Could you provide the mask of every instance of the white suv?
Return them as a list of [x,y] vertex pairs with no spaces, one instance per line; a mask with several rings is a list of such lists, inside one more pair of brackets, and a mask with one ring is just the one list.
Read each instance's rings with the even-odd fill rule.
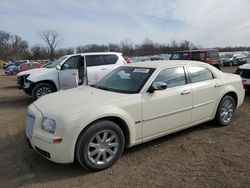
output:
[[57,91],[61,89],[67,89],[76,87],[84,82],[88,81],[88,85],[92,85],[96,83],[103,77],[109,73],[109,72],[117,67],[126,63],[121,53],[113,52],[97,52],[93,53],[86,53],[69,55],[63,56],[44,68],[35,69],[22,72],[17,75],[17,80],[19,87],[19,89],[23,89],[27,94],[32,95],[34,100],[44,95]]

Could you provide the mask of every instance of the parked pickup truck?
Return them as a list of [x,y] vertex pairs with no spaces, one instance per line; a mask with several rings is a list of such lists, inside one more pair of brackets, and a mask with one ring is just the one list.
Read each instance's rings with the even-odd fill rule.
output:
[[[124,59],[121,53],[113,52],[97,52],[93,53],[87,53],[75,54],[63,56],[44,68],[30,70],[22,72],[17,75],[18,88],[23,89],[25,93],[32,96],[34,100],[35,100],[42,96],[50,93],[55,92],[61,89],[67,89],[76,87],[82,84],[86,81],[90,85],[97,83],[100,79],[106,75],[112,70],[119,66],[127,63]],[[85,75],[87,79],[83,80]]]

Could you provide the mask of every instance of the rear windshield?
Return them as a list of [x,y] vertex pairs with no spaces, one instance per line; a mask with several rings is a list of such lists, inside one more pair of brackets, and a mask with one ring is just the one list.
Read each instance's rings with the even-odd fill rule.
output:
[[243,78],[245,78],[250,79],[250,69],[238,69],[235,73],[239,75]]

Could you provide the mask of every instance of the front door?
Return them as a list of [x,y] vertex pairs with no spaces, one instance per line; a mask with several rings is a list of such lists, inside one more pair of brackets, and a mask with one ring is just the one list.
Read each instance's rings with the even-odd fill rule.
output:
[[79,64],[81,59],[80,57],[82,56],[76,55],[78,56],[73,56],[66,60],[62,66],[59,72],[59,80],[60,88],[63,89],[67,89],[77,87],[79,82]]
[[191,86],[187,82],[186,75],[183,67],[174,67],[161,70],[154,80],[153,82],[163,82],[167,84],[167,89],[163,90],[155,91],[154,93],[150,93],[146,92],[143,96],[142,106],[143,115],[142,113],[143,135],[143,140],[146,141],[162,135],[172,130],[176,129],[185,125],[191,123],[192,111],[192,95]]

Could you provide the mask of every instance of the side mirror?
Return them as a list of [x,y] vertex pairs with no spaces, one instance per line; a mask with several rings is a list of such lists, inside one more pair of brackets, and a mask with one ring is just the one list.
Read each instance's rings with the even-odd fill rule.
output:
[[161,90],[165,90],[167,88],[167,84],[163,82],[155,82],[149,87],[148,91],[149,93],[153,93],[154,91]]
[[56,67],[57,70],[60,70],[61,68],[62,67],[58,64]]

